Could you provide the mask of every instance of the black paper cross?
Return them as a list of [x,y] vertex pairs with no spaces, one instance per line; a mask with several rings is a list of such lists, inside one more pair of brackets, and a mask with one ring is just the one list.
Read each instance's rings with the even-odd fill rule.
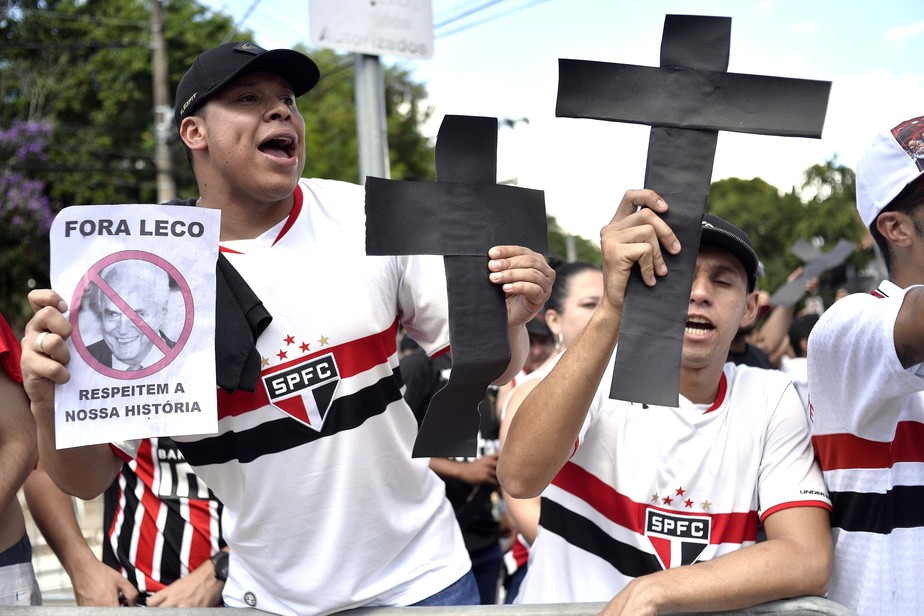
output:
[[497,152],[497,118],[448,115],[444,119],[438,132],[435,155],[437,183],[392,181],[369,177],[366,182],[366,250],[368,255],[403,255],[426,254],[443,255],[447,279],[452,368],[449,382],[432,399],[418,433],[413,452],[413,457],[475,456],[479,423],[478,404],[483,400],[486,388],[503,373],[511,358],[504,291],[488,280],[488,249],[498,245],[522,245],[542,254],[549,254],[543,191],[496,184]]
[[680,362],[691,286],[701,231],[701,222],[710,186],[718,130],[786,136],[820,137],[831,84],[825,82],[728,73],[731,18],[669,15],[665,19],[659,68],[561,59],[556,116],[651,124],[645,186],[661,195],[671,207],[666,219],[682,244],[681,254],[673,256],[665,252],[669,273],[652,288],[646,286],[637,270],[630,279],[619,337],[611,398],[668,406],[679,405]]
[[799,238],[791,248],[791,252],[805,263],[803,270],[798,277],[788,282],[775,291],[768,302],[772,305],[786,307],[792,306],[804,296],[806,284],[809,280],[841,265],[856,249],[856,244],[845,239],[840,239],[832,250],[823,254],[803,238]]

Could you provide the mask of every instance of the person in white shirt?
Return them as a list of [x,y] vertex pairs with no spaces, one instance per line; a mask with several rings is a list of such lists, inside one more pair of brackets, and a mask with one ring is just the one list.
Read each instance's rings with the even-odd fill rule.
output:
[[924,122],[922,115],[879,132],[862,154],[856,172],[857,210],[877,243],[889,274],[871,294],[856,293],[840,299],[827,309],[813,329],[808,343],[809,408],[813,423],[813,441],[832,497],[835,558],[829,597],[862,615],[915,612],[924,604],[924,586],[920,581],[924,561],[924,414],[924,182],[924,159],[920,158]]

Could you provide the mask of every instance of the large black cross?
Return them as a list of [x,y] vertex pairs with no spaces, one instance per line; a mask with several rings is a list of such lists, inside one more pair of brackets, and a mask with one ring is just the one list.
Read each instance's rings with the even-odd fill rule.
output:
[[627,291],[610,396],[617,399],[670,406],[678,405],[681,355],[690,292],[701,231],[701,222],[710,186],[718,130],[786,136],[820,137],[831,83],[825,82],[728,73],[731,18],[668,15],[665,20],[659,68],[561,59],[556,116],[651,124],[645,185],[665,198],[671,209],[665,217],[683,246],[680,255],[667,255],[668,274],[649,289],[637,271],[631,277]]
[[405,255],[426,254],[443,255],[447,280],[452,368],[449,383],[433,397],[419,431],[413,453],[414,457],[475,456],[479,423],[478,407],[488,386],[503,373],[511,358],[504,291],[488,280],[488,249],[498,245],[523,245],[544,255],[549,253],[544,198],[541,191],[497,184],[497,118],[446,115],[438,133],[435,156],[437,182],[431,183],[386,180],[370,177],[366,181],[366,250],[368,255]]

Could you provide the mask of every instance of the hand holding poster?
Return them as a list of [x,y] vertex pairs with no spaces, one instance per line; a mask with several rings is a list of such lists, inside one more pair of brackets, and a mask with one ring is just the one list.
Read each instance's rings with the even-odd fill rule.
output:
[[55,388],[56,446],[60,448],[158,436],[216,433],[217,415],[214,343],[215,319],[215,270],[218,253],[220,211],[194,207],[153,205],[75,206],[64,209],[56,218],[51,228],[51,284],[69,302],[67,317],[75,329],[68,342],[70,381]]

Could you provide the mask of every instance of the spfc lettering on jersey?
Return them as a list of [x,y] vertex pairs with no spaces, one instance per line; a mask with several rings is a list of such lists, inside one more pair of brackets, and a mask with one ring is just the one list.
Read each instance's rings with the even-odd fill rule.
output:
[[333,353],[300,362],[279,372],[264,374],[262,378],[270,403],[315,430],[320,431],[330,408],[333,397],[340,379]]
[[694,563],[709,544],[711,529],[711,518],[707,516],[698,516],[675,514],[649,508],[646,512],[645,534],[652,544],[663,568],[667,569]]

